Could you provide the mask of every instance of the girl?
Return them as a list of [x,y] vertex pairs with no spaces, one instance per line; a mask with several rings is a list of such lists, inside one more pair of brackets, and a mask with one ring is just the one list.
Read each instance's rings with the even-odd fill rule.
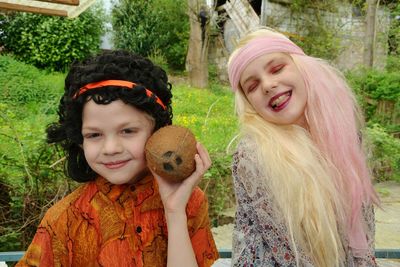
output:
[[360,141],[361,115],[353,94],[340,73],[322,60],[305,55],[302,50],[282,34],[268,29],[259,29],[245,36],[230,57],[228,71],[231,87],[235,93],[236,109],[241,125],[241,138],[233,160],[233,175],[238,207],[234,224],[233,266],[279,266],[375,266],[374,251],[374,216],[372,204],[380,202],[372,186]]
[[170,183],[149,171],[146,165],[144,150],[146,141],[155,130],[172,123],[171,92],[166,73],[147,59],[121,50],[102,54],[73,65],[66,78],[65,91],[59,105],[59,122],[52,125],[47,129],[49,143],[60,144],[65,149],[67,160],[66,165],[67,175],[79,182],[85,183],[48,210],[39,227],[31,245],[17,266],[195,266],[210,266],[218,256],[216,248],[209,228],[208,205],[203,192],[196,185],[211,163],[208,153],[202,145],[197,145],[198,153],[195,158],[196,170],[182,183]]

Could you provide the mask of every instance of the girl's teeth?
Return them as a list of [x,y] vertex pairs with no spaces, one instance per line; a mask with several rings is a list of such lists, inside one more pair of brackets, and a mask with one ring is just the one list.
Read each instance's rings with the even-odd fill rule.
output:
[[278,98],[272,103],[272,107],[274,108],[280,104],[287,96],[286,94],[284,95],[282,95]]

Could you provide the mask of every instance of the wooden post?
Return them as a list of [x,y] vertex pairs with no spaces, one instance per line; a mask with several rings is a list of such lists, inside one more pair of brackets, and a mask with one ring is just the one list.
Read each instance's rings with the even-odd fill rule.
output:
[[[199,88],[206,88],[208,85],[208,58],[209,36],[209,18],[208,8],[203,0],[188,0],[188,8],[190,24],[190,35],[186,60],[186,68],[188,72],[189,82],[191,86]],[[204,16],[208,17],[206,21]]]
[[379,0],[367,0],[367,4],[366,25],[365,37],[364,58],[364,65],[371,68],[373,67],[374,57],[375,44],[376,34],[376,14],[379,4]]

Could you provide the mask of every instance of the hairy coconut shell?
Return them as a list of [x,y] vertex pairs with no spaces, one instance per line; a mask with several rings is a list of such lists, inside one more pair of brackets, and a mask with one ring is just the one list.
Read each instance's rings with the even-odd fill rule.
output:
[[193,173],[195,169],[195,162],[194,157],[197,152],[195,136],[193,134],[189,129],[181,126],[170,125],[159,129],[148,139],[145,148],[145,153],[148,167],[157,174],[166,179],[177,182],[182,181]]

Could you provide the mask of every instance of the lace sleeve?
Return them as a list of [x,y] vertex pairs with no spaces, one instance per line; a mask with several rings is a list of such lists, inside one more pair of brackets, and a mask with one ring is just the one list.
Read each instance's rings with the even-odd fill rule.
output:
[[[255,144],[248,139],[243,141],[239,144],[237,152],[233,155],[233,166],[232,168],[237,205],[234,230],[233,235],[233,247],[232,262],[233,266],[295,266],[296,262],[289,244],[286,226],[280,220],[279,215],[271,200],[271,196],[266,188],[263,184],[259,168],[256,163]],[[303,266],[311,266],[304,257],[300,257]]]
[[373,267],[377,266],[375,259],[374,253],[375,249],[375,215],[374,208],[372,204],[369,205],[363,206],[363,215],[366,225],[366,231],[369,250],[366,256],[367,257],[359,258],[354,257],[354,265],[358,267]]

